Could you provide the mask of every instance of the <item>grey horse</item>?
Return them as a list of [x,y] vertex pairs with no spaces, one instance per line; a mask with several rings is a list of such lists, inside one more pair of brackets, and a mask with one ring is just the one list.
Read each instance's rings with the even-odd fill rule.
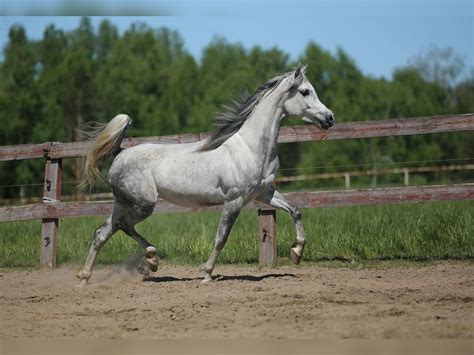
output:
[[279,166],[277,151],[277,139],[281,122],[285,116],[294,115],[327,129],[334,124],[334,114],[319,99],[314,88],[306,77],[306,66],[298,65],[296,69],[268,80],[253,95],[245,95],[216,116],[216,129],[207,140],[186,144],[142,144],[120,151],[120,144],[131,122],[127,115],[118,115],[97,133],[92,141],[86,159],[83,183],[92,183],[100,174],[97,165],[98,160],[115,152],[116,156],[108,172],[108,180],[114,196],[113,212],[95,232],[89,254],[83,268],[77,275],[81,280],[80,285],[86,285],[91,275],[98,252],[116,231],[121,230],[134,239],[144,248],[147,265],[152,272],[158,269],[157,249],[140,235],[133,226],[151,215],[159,197],[172,203],[185,206],[201,206],[224,205],[212,252],[203,267],[204,275],[203,283],[209,282],[220,252],[223,248],[233,225],[243,207],[252,200],[257,200],[286,211],[293,217],[296,229],[296,239],[290,253],[291,260],[296,264],[300,262],[305,244],[305,234],[299,209],[276,190],[273,183]]

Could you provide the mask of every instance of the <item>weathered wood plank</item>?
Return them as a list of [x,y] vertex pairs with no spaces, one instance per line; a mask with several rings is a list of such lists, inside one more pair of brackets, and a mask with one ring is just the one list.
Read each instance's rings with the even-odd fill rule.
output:
[[24,159],[37,158],[43,158],[51,148],[52,142],[47,142],[49,143],[35,144],[9,145],[10,146],[0,146],[0,161],[20,160]]
[[[47,217],[42,219],[42,226],[40,250],[40,268],[54,268],[56,264],[56,260],[57,238],[59,221],[58,217]],[[60,199],[61,189],[61,177],[62,163],[61,159],[50,159],[48,158],[45,165],[45,177],[44,184],[43,199],[52,201],[56,201]]]
[[283,194],[290,200],[301,208],[330,207],[336,207],[362,205],[391,204],[428,202],[465,200],[474,200],[474,184],[458,184],[456,185],[442,185],[388,188],[366,189],[319,192],[310,192],[306,193],[298,192]]
[[353,139],[408,135],[427,134],[464,131],[474,130],[474,114],[470,114],[425,117],[397,119],[373,121],[365,121],[345,123],[339,123],[328,130],[323,130],[315,125],[302,125],[285,127],[281,127],[278,143],[284,143],[327,140]]
[[[287,198],[302,208],[351,206],[356,205],[390,204],[443,201],[462,200],[474,200],[474,183],[468,184],[442,185],[407,187],[350,190],[309,192],[296,192],[284,194]],[[0,208],[0,222],[50,218],[93,216],[110,214],[112,210],[112,201],[107,201],[98,202],[40,203],[21,206]],[[160,200],[155,208],[154,213],[176,213],[220,210],[222,206],[216,206],[201,208],[190,208],[182,207]],[[250,203],[246,208],[263,208],[264,205],[257,203]]]
[[276,209],[258,209],[258,223],[259,245],[259,264],[261,265],[274,266],[277,261],[277,236],[276,213]]
[[[278,143],[284,143],[327,140],[352,139],[423,134],[466,131],[474,130],[474,113],[467,114],[410,118],[374,121],[366,121],[343,123],[338,123],[329,130],[324,130],[315,125],[302,125],[281,127]],[[44,157],[46,152],[50,158],[60,158],[84,156],[88,146],[89,142],[72,142],[70,143],[49,143],[6,146],[0,147],[0,161],[36,158]],[[185,143],[196,142],[208,137],[208,133],[198,133],[196,134],[184,134],[154,137],[127,138],[123,143],[124,148],[147,142],[158,143]]]
[[[96,201],[94,202],[69,202],[47,203],[38,203],[21,206],[5,207],[0,207],[0,222],[19,220],[26,220],[48,218],[64,218],[90,216],[109,215],[112,211],[113,201]],[[200,208],[190,208],[178,206],[162,200],[160,200],[155,207],[154,213],[182,213],[204,211],[220,210],[222,206],[216,206]]]

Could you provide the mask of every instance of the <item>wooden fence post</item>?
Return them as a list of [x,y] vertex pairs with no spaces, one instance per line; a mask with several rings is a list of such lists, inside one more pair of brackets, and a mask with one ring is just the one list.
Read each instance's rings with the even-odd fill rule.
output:
[[347,172],[344,173],[345,183],[345,188],[348,189],[350,188],[351,183],[350,178],[350,174]]
[[[54,268],[56,264],[56,253],[57,237],[59,218],[44,218],[42,221],[42,229],[40,255],[40,268]],[[61,181],[62,159],[52,159],[47,156],[45,166],[45,175],[43,197],[43,203],[54,203],[59,201],[61,192]]]
[[404,184],[405,186],[409,186],[409,170],[406,168],[403,169],[404,177]]
[[276,214],[276,210],[268,208],[269,209],[258,209],[259,227],[259,265],[265,265],[274,266],[277,261],[277,249]]

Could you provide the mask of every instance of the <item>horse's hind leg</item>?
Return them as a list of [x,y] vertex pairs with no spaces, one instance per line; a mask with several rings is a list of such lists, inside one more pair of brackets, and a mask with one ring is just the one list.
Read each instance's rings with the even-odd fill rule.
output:
[[101,226],[94,232],[94,236],[90,250],[86,261],[81,271],[78,272],[77,276],[81,281],[79,286],[85,286],[90,278],[97,256],[100,250],[107,241],[117,230],[112,222],[112,216],[107,219],[105,223]]
[[128,226],[119,224],[119,228],[136,241],[144,248],[146,252],[145,251],[146,262],[150,270],[153,272],[157,271],[158,267],[159,261],[157,254],[157,250],[155,246],[154,246],[145,239],[137,232],[133,226]]
[[[145,250],[146,263],[151,271],[153,272],[157,271],[159,262],[156,247],[149,242],[144,238],[135,230],[134,225],[139,222],[145,219],[151,215],[153,211],[154,204],[144,208],[140,208],[133,210],[129,209],[122,217],[118,219],[117,227],[140,244]],[[137,213],[136,211],[140,211]]]

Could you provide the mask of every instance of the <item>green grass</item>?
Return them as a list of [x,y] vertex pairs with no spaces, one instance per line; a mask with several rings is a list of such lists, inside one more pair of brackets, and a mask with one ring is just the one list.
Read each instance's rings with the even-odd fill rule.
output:
[[[351,207],[328,209],[306,209],[302,211],[308,239],[303,260],[310,262],[321,262],[335,260],[369,261],[374,260],[417,260],[474,259],[474,201],[463,202],[431,203],[406,205]],[[199,264],[206,260],[211,250],[219,219],[219,213],[211,212],[155,215],[138,225],[137,230],[151,242],[157,246],[160,257],[172,263],[181,264]],[[39,259],[39,239],[42,224],[37,220],[21,222],[0,223],[0,267],[36,267]],[[93,231],[104,221],[103,217],[73,218],[61,220],[57,254],[59,264],[84,262],[89,249]],[[255,210],[246,210],[241,214],[219,259],[219,263],[256,263],[258,259],[257,215]],[[110,264],[119,263],[131,258],[142,250],[131,238],[119,232],[105,245],[98,258],[98,264]],[[277,212],[278,256],[287,258],[295,234],[292,219],[282,212]],[[281,263],[286,263],[288,259],[282,259]]]

